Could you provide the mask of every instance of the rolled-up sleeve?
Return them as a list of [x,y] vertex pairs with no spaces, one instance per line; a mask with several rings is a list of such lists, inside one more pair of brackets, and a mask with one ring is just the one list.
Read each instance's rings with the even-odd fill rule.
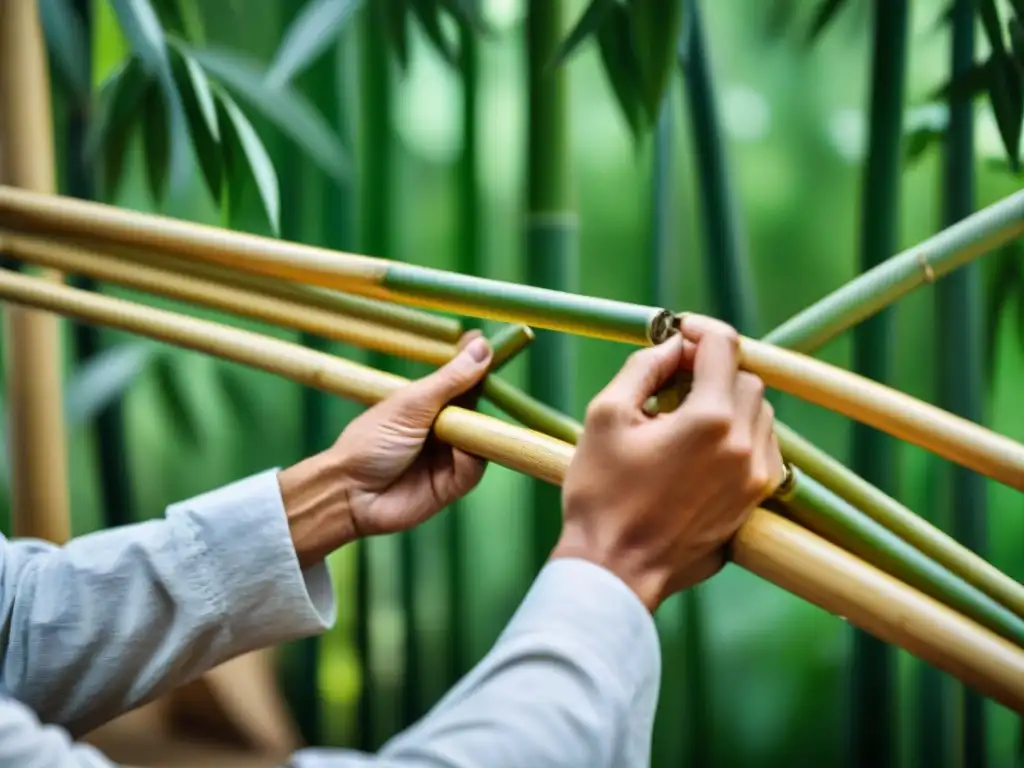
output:
[[321,632],[334,624],[336,608],[329,575],[323,564],[301,571],[291,541],[276,472],[271,470],[168,508],[166,518],[83,536],[61,547],[30,540],[0,542],[0,693],[29,706],[44,723],[61,724],[73,733],[83,733],[236,655]]

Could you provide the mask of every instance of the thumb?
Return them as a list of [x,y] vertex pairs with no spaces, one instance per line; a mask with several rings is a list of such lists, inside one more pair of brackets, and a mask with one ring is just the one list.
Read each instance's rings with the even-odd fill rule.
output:
[[430,411],[433,417],[452,400],[466,393],[482,380],[486,374],[492,357],[492,351],[484,338],[476,337],[471,340],[453,359],[431,374],[413,383],[406,388],[405,397],[422,409]]

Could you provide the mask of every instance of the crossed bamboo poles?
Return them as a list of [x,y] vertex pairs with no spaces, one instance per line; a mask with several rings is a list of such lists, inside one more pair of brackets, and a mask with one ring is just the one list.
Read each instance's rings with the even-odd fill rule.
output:
[[[22,260],[224,310],[437,365],[452,357],[458,322],[391,304],[401,302],[638,344],[658,343],[675,330],[676,318],[666,310],[530,288],[307,247],[79,201],[0,187],[0,248]],[[946,670],[1017,711],[1024,710],[1024,588],[780,425],[780,443],[788,459],[799,467],[780,504],[799,525],[760,509],[733,541],[733,559],[742,566]],[[808,351],[909,291],[1023,232],[1024,193],[1017,194],[883,264],[782,326],[764,342],[741,340],[742,363],[772,386],[868,423],[1020,489],[1024,489],[1024,446],[900,393],[776,345],[785,343]],[[267,370],[364,403],[376,402],[404,383],[402,379],[279,340],[10,273],[0,274],[0,298],[130,331]],[[439,437],[474,453],[549,482],[560,483],[581,426],[490,375],[484,392],[497,406],[532,430],[457,408],[446,409],[435,426]],[[511,354],[530,340],[521,327],[513,327],[498,340],[499,352]]]

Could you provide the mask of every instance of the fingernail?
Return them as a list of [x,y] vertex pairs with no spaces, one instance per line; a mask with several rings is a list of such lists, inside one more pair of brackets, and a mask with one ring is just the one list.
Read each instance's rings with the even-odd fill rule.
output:
[[484,338],[478,337],[471,341],[465,350],[475,362],[479,363],[485,361],[489,354],[489,346]]

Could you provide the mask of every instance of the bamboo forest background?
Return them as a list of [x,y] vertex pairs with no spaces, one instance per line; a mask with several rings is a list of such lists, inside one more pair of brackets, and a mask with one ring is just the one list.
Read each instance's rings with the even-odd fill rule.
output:
[[[595,40],[584,41],[564,65],[568,96],[567,139],[539,154],[555,181],[547,201],[579,213],[577,287],[582,293],[716,314],[759,336],[869,265],[1020,187],[1006,148],[1020,141],[1020,86],[1008,112],[980,97],[957,112],[935,95],[950,78],[952,29],[963,2],[704,2],[683,20],[690,37],[653,130],[635,140],[618,82],[609,83]],[[201,161],[170,162],[182,144],[155,125],[165,114],[145,91],[133,110],[108,95],[141,31],[123,23],[118,1],[41,2],[50,50],[62,192],[267,234],[370,254],[517,281],[546,279],[524,252],[528,154],[529,71],[525,34],[526,0],[488,0],[479,5],[488,34],[445,28],[467,54],[456,67],[446,60],[419,15],[406,26],[406,53],[359,3],[322,3],[321,30],[347,15],[337,36],[306,29],[306,44],[323,48],[309,67],[293,73],[279,47],[302,4],[285,0],[155,3],[162,23],[207,74],[219,99],[225,162],[215,162],[197,138]],[[845,623],[738,569],[732,569],[664,606],[658,617],[665,650],[654,765],[787,765],[805,758],[838,765],[854,740],[901,765],[987,765],[1020,765],[1019,721],[997,705],[959,705],[959,688],[904,654],[866,646]],[[372,749],[424,712],[489,648],[523,595],[546,551],[534,536],[535,519],[557,515],[525,478],[495,466],[467,501],[405,537],[383,538],[332,556],[341,608],[339,626],[321,641],[297,644],[281,656],[282,683],[309,741]],[[125,336],[67,327],[74,533],[161,515],[166,505],[326,446],[357,410],[271,376]],[[827,346],[821,356],[845,367],[855,365],[922,399],[970,410],[998,431],[1024,441],[1024,263],[1016,243],[964,278],[914,293],[854,345],[853,333]],[[974,547],[1012,577],[1024,579],[1024,499],[1007,486],[961,478],[953,492],[946,464],[909,445],[854,437],[847,419],[780,396],[778,417]],[[573,358],[542,344],[507,369],[508,377],[581,417],[588,399],[611,378],[629,350],[623,345],[580,339]],[[53,17],[72,6],[88,33],[77,38]],[[971,25],[959,45],[976,37],[978,61],[989,49],[981,29]],[[426,369],[377,357],[372,364],[413,375]],[[588,3],[567,1],[563,37]],[[211,174],[228,180],[223,202],[209,194]],[[972,727],[982,728],[982,748],[966,749]],[[336,353],[367,361],[365,353],[334,345]],[[887,129],[893,138],[888,165],[882,152]],[[979,392],[966,406],[956,396]]]

